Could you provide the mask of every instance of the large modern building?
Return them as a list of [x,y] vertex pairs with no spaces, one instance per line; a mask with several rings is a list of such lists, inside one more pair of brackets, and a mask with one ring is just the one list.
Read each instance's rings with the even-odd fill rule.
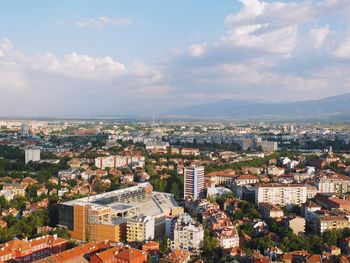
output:
[[27,148],[29,149],[25,149],[25,162],[26,164],[31,161],[36,162],[36,161],[40,161],[40,149],[36,148]]
[[177,215],[183,213],[183,208],[177,205],[172,194],[158,192],[154,192],[151,184],[147,183],[141,183],[136,186],[87,197],[66,202],[59,205],[59,224],[67,227],[71,234],[71,237],[81,241],[91,240],[96,241],[109,240],[117,242],[121,240],[143,241],[164,235],[165,231],[165,217],[171,215]]
[[198,166],[192,165],[184,168],[184,198],[186,199],[190,198],[194,200],[198,199],[198,198],[203,196],[204,192],[204,167],[202,166]]

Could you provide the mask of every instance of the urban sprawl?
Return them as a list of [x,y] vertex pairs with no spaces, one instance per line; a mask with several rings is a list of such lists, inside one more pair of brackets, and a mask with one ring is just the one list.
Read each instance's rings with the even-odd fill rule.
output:
[[168,263],[203,262],[308,262],[350,262],[350,124],[294,123],[279,123],[155,121],[73,120],[0,120],[0,262],[43,262],[62,263],[75,262],[110,263],[114,262],[127,263],[157,262]]

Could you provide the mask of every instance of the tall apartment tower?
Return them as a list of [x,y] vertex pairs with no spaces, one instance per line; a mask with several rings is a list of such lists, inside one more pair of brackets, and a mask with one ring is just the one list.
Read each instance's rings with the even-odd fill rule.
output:
[[36,148],[29,148],[25,150],[25,162],[26,164],[31,161],[40,161],[40,149]]
[[194,200],[198,199],[198,198],[203,196],[204,190],[204,167],[202,166],[198,166],[192,165],[184,168],[184,198],[191,198]]

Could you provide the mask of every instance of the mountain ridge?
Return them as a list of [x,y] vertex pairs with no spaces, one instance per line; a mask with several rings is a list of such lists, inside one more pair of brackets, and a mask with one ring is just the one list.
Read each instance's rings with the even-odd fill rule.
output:
[[343,116],[345,119],[350,120],[350,93],[314,100],[297,101],[293,102],[267,103],[261,102],[238,100],[224,100],[211,103],[205,103],[171,110],[161,115],[165,117],[180,118],[188,118],[239,119],[255,119],[259,118],[266,119],[324,119]]

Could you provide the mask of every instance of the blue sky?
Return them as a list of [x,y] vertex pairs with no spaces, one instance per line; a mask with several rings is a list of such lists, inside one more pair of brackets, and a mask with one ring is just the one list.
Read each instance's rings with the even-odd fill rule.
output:
[[[198,41],[214,41],[226,31],[223,21],[230,10],[238,9],[239,3],[227,0],[222,0],[219,5],[212,1],[188,1],[184,0],[172,1],[151,0],[147,1],[97,1],[85,0],[83,1],[3,1],[0,13],[0,32],[12,41],[18,49],[33,54],[49,51],[61,55],[78,50],[83,53],[96,56],[111,56],[122,59],[131,60],[135,58],[151,60],[169,50],[177,48],[185,48],[193,42]],[[127,26],[113,27],[106,27],[99,30],[95,28],[79,28],[75,26],[76,21],[87,19],[94,19],[99,17],[126,18],[131,19],[131,24]]]
[[48,1],[25,1],[9,0],[0,3],[0,116],[81,116],[104,115],[148,115],[160,113],[178,107],[226,99],[237,99],[267,101],[277,101],[315,99],[350,92],[350,33],[349,22],[350,4],[348,0],[300,0],[296,1],[230,0],[211,1],[207,0],[185,0],[169,1],[159,0],[137,1],[76,0]]

